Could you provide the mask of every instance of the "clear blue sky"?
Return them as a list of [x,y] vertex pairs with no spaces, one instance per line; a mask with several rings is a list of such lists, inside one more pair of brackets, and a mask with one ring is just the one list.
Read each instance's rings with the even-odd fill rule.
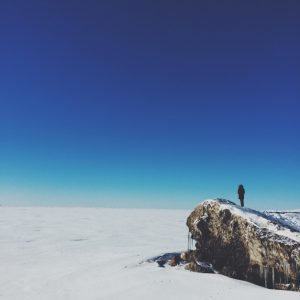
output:
[[212,197],[223,197],[236,200],[237,185],[243,183],[246,189],[246,206],[262,209],[271,208],[300,208],[300,202],[300,53],[300,4],[299,0],[265,1],[75,1],[25,1],[3,0],[0,5],[1,54],[0,61],[0,204],[5,205],[90,205],[114,207],[157,207],[192,208],[201,200]]

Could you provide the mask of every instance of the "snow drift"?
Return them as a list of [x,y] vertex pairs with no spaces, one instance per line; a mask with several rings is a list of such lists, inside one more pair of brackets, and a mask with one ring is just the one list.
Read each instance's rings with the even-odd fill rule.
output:
[[230,201],[222,199],[217,199],[213,200],[207,200],[197,206],[187,219],[187,225],[191,234],[191,238],[196,241],[195,250],[189,252],[190,269],[195,271],[195,266],[204,261],[211,263],[215,269],[220,273],[231,277],[248,281],[269,288],[299,290],[300,276],[300,214],[295,213],[266,212],[264,213],[247,208],[242,208]]

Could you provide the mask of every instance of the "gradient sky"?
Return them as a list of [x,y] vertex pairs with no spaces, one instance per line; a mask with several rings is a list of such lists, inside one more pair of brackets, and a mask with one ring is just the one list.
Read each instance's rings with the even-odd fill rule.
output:
[[118,207],[139,207],[192,208],[201,200],[212,197],[222,197],[237,201],[237,185],[243,183],[246,190],[246,206],[261,209],[276,208],[300,208],[300,37],[300,4],[299,0],[219,1],[65,1],[25,1],[3,0],[0,5],[1,54],[0,65],[0,205],[72,205]]

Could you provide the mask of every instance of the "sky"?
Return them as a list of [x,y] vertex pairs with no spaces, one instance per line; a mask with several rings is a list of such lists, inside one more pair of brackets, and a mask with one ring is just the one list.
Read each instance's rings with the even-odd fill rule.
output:
[[298,0],[208,1],[91,1],[62,0],[28,1],[2,0],[0,6],[0,205],[89,206],[191,209],[204,199],[220,197],[237,201],[237,186],[242,183],[246,190],[245,205],[257,209],[285,209],[300,208],[300,56],[300,4]]

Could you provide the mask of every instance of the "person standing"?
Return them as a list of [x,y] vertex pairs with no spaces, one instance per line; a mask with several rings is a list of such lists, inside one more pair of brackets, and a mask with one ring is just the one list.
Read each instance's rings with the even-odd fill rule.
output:
[[238,195],[240,200],[241,206],[242,207],[244,207],[244,198],[245,190],[242,184],[240,184],[238,188]]

